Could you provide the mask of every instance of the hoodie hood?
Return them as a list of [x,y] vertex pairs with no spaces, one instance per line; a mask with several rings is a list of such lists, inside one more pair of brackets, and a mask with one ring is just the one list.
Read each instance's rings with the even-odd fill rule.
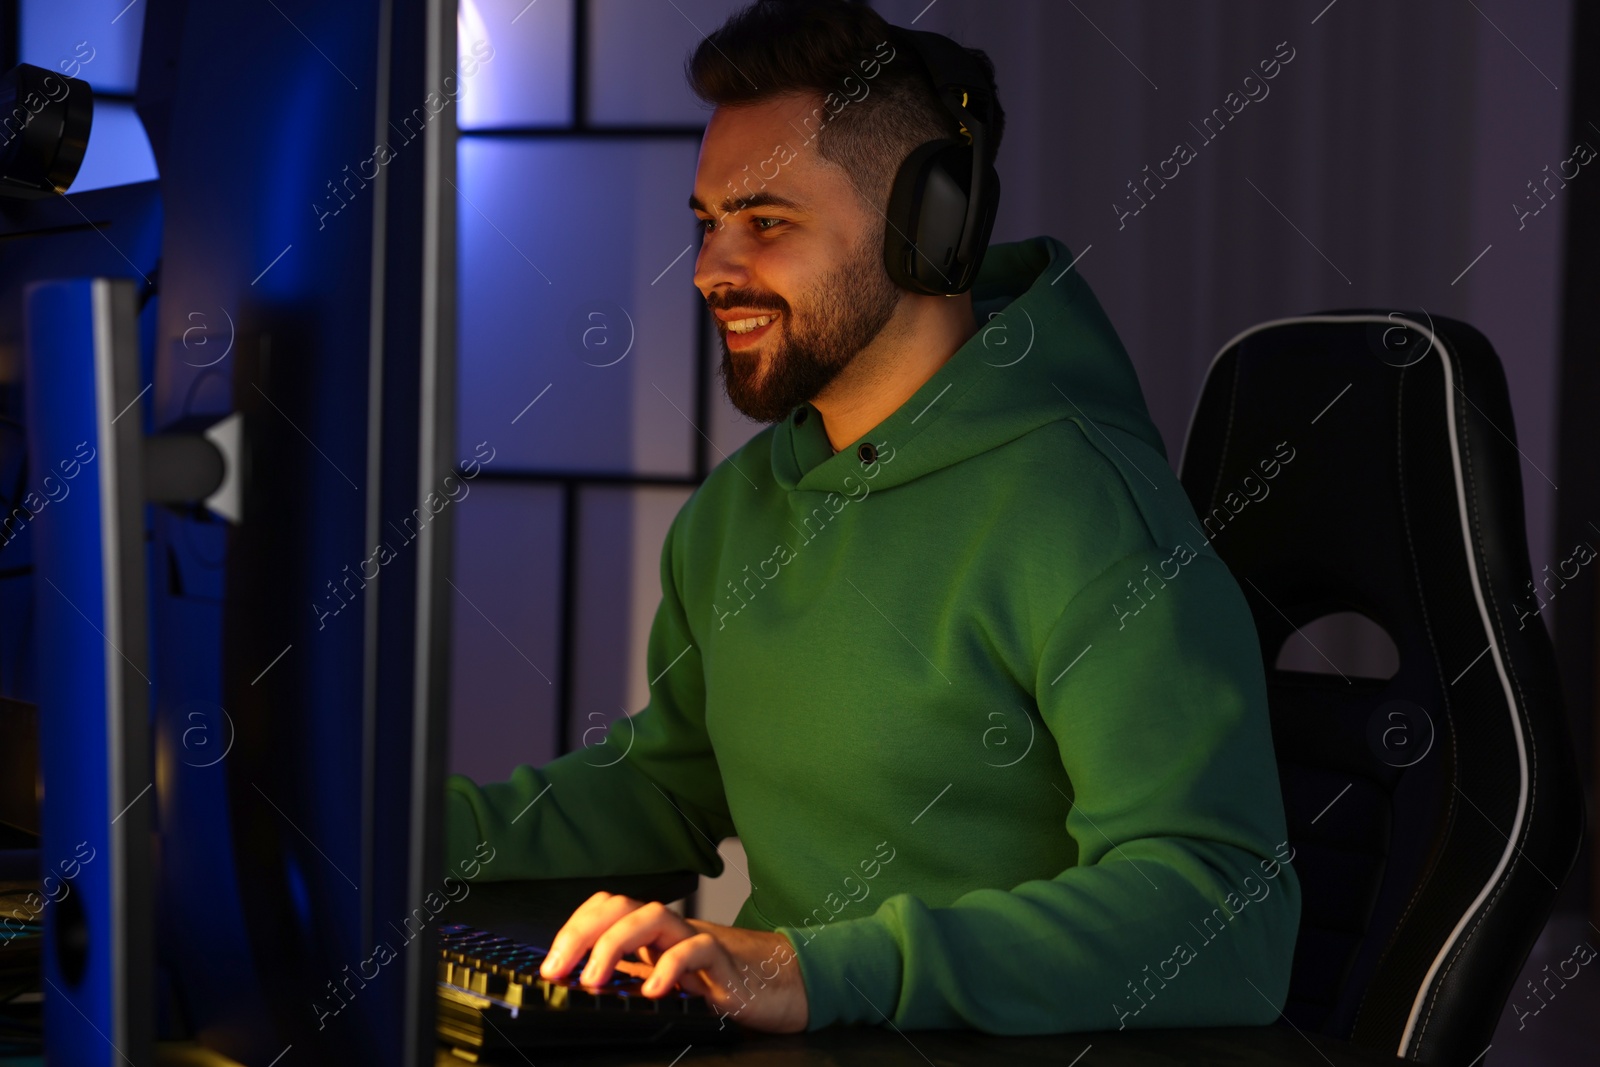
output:
[[1165,458],[1163,441],[1150,418],[1134,368],[1092,291],[1072,265],[1074,257],[1062,242],[1048,235],[989,247],[973,289],[973,309],[980,328],[921,388],[885,420],[835,455],[816,408],[806,402],[775,426],[771,452],[773,477],[785,490],[845,492],[867,465],[858,451],[868,441],[885,460],[877,464],[874,491],[897,486],[1007,443],[1049,423],[1073,418],[1091,438],[1104,426],[1114,426],[1146,442]]

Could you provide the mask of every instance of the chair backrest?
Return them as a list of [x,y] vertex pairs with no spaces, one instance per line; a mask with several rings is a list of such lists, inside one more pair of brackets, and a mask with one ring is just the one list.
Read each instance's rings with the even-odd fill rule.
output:
[[[1469,1062],[1487,1047],[1508,995],[1576,858],[1584,823],[1583,802],[1542,607],[1586,560],[1582,547],[1533,584],[1526,541],[1519,453],[1503,370],[1487,339],[1463,322],[1388,309],[1337,311],[1263,323],[1228,341],[1209,370],[1180,461],[1180,478],[1209,539],[1235,574],[1254,614],[1267,675],[1274,740],[1303,907],[1285,1016],[1296,1026],[1421,1062]],[[1390,678],[1357,678],[1330,662],[1327,673],[1276,669],[1279,652],[1308,622],[1346,611],[1361,614],[1387,632],[1398,652],[1398,671]]]

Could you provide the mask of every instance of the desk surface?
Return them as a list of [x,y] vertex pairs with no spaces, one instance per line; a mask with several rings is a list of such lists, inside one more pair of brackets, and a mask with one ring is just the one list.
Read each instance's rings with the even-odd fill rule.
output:
[[[876,1067],[990,1067],[995,1064],[1046,1064],[1083,1067],[1226,1065],[1233,1067],[1306,1064],[1310,1067],[1358,1067],[1405,1062],[1391,1056],[1300,1033],[1283,1021],[1270,1027],[1116,1031],[1003,1038],[972,1030],[919,1030],[900,1032],[888,1026],[829,1027],[809,1034],[778,1036],[750,1033],[742,1045],[729,1048],[696,1047],[623,1051],[584,1050],[565,1054],[539,1053],[539,1067],[582,1064],[586,1067],[661,1067],[694,1063],[736,1064],[740,1067],[845,1067],[870,1064]],[[577,905],[601,886],[593,880],[554,880],[543,882],[477,883],[468,896],[451,905],[447,921],[465,923],[545,945]],[[641,899],[675,900],[694,890],[696,879],[692,874],[606,879],[604,888]],[[464,1062],[441,1048],[437,1067],[460,1067]],[[521,1064],[526,1061],[514,1054],[500,1062]]]
[[[546,1052],[535,1054],[538,1067],[685,1067],[690,1064],[730,1064],[739,1067],[950,1067],[1047,1064],[1057,1067],[1274,1067],[1300,1064],[1341,1067],[1405,1063],[1397,1058],[1369,1055],[1323,1039],[1306,1039],[1285,1026],[1093,1033],[1030,1037],[998,1037],[973,1031],[911,1031],[901,1034],[887,1028],[855,1026],[823,1029],[811,1034],[779,1037],[753,1034],[743,1047],[690,1049],[675,1060],[681,1049],[643,1050],[630,1053],[576,1052],[564,1056]],[[464,1067],[466,1062],[441,1049],[435,1067]],[[513,1054],[496,1062],[507,1065],[527,1062]]]

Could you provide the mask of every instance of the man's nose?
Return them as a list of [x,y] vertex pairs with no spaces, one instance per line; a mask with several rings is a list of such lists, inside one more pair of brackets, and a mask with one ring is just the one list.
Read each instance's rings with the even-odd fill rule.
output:
[[749,281],[746,250],[741,247],[736,236],[720,228],[705,236],[695,263],[694,283],[706,296],[719,287],[737,289],[746,287]]

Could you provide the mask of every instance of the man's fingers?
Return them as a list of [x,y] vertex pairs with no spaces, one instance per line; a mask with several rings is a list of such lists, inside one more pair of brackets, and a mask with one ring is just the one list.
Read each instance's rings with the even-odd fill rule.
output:
[[659,902],[644,904],[613,922],[596,940],[590,951],[589,960],[580,978],[588,985],[599,985],[608,980],[612,969],[627,953],[648,947],[659,951],[665,950],[694,933],[678,914]]
[[715,1003],[716,999],[712,992],[715,986],[708,971],[704,969],[686,971],[680,975],[677,984],[685,991],[691,994],[704,997]]
[[655,996],[667,992],[677,982],[689,992],[704,996],[718,1004],[730,995],[721,992],[725,985],[734,978],[732,961],[725,948],[710,933],[700,932],[673,945],[660,955],[653,973],[641,989],[647,995]]
[[641,907],[641,903],[625,896],[599,892],[592,896],[576,909],[552,940],[550,952],[540,967],[540,974],[548,980],[563,977],[575,962],[591,949],[598,938],[620,918]]

